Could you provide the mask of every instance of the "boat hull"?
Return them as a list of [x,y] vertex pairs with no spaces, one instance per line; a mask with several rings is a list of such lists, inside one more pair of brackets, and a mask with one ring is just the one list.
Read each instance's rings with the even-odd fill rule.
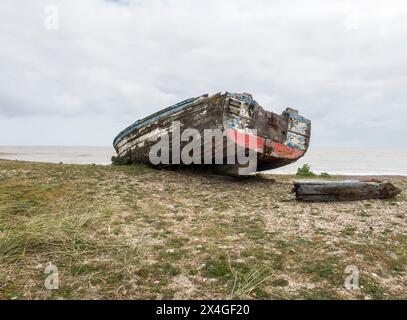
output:
[[[221,131],[223,135],[222,141],[218,140],[208,142],[203,139],[200,140],[200,153],[194,157],[193,164],[208,164],[207,160],[211,158],[211,167],[220,172],[235,174],[239,169],[248,165],[230,158],[230,145],[245,149],[246,154],[252,152],[256,157],[256,167],[250,168],[249,172],[268,170],[280,167],[296,161],[304,155],[308,148],[311,130],[311,125],[310,121],[300,116],[297,111],[289,108],[280,115],[264,110],[249,94],[219,93],[211,96],[206,95],[186,100],[138,121],[120,133],[113,142],[118,156],[112,159],[116,164],[144,163],[160,167],[175,167],[192,164],[179,162],[179,155],[173,153],[176,148],[182,150],[191,143],[190,139],[182,139],[175,142],[176,123],[178,124],[179,134],[182,138],[187,128],[203,136],[208,131]],[[160,151],[169,153],[169,163],[155,163],[151,159],[151,151],[157,143],[165,138],[170,141],[169,146]],[[221,150],[222,156],[216,154]]]

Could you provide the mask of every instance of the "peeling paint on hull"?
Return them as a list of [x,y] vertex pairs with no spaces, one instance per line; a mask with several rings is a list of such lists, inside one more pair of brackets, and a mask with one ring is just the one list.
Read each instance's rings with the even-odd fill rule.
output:
[[[144,163],[151,164],[148,157],[150,148],[157,142],[150,140],[155,140],[167,134],[171,134],[171,126],[174,121],[179,121],[181,125],[181,131],[187,128],[197,129],[201,134],[206,129],[219,129],[224,131],[226,136],[230,138],[237,144],[241,144],[251,136],[256,142],[254,149],[257,155],[258,171],[274,169],[294,162],[303,156],[308,149],[311,132],[311,122],[298,114],[296,110],[288,108],[280,115],[265,110],[247,93],[226,93],[216,93],[211,96],[205,95],[183,101],[138,121],[121,132],[115,139],[113,144],[118,156],[112,160],[117,163]],[[236,171],[239,165],[220,165],[212,165],[220,171],[229,172]]]

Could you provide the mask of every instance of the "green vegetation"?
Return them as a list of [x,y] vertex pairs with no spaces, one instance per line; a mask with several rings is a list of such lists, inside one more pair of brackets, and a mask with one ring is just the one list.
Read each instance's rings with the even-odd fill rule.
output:
[[320,175],[321,178],[331,178],[333,177],[329,174],[325,172],[322,172]]
[[[308,164],[304,164],[303,166],[298,168],[297,171],[296,176],[301,177],[318,177],[318,176],[318,175],[311,171],[311,166]],[[329,173],[325,172],[322,172],[319,176],[320,178],[329,179],[333,178],[332,177]]]
[[[271,278],[268,268],[264,266],[257,266],[242,274],[232,271],[234,275],[234,283],[233,288],[231,294],[231,299],[246,299],[251,297],[253,293],[257,290],[261,288],[262,284],[266,281]],[[261,292],[264,294],[264,291]]]
[[311,168],[309,164],[304,164],[303,166],[297,169],[297,171],[296,175],[302,177],[314,177],[317,175],[311,171]]
[[[315,204],[295,202],[291,193],[293,176],[259,175],[250,179],[242,179],[188,171],[158,171],[142,165],[122,166],[88,166],[0,161],[0,299],[54,299],[63,298],[86,299],[170,299],[209,298],[258,299],[407,298],[403,285],[407,262],[406,211],[407,204],[405,179],[395,181],[405,192],[393,201],[374,200],[350,203]],[[355,264],[361,271],[361,289],[351,292],[343,289],[345,266]],[[61,287],[57,290],[48,290],[43,286],[47,276],[44,271],[49,262],[58,267]],[[302,168],[301,172],[311,172],[309,166]]]

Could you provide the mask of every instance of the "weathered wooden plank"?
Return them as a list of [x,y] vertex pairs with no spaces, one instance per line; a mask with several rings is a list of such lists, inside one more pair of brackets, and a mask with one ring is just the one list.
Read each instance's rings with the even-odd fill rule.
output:
[[[188,99],[164,109],[136,122],[121,132],[114,140],[114,144],[117,154],[112,160],[115,164],[145,163],[153,165],[150,161],[150,151],[158,139],[166,137],[170,145],[167,150],[172,150],[172,143],[179,140],[176,135],[174,140],[172,135],[174,122],[179,122],[178,132],[182,133],[186,129],[193,129],[199,132],[201,137],[206,130],[221,130],[226,135],[229,130],[233,130],[233,137],[243,135],[247,138],[255,136],[262,141],[262,146],[253,148],[249,145],[244,145],[247,152],[252,149],[256,153],[258,169],[265,170],[279,167],[295,161],[302,157],[308,148],[311,126],[310,121],[300,116],[296,110],[288,108],[280,115],[265,110],[247,93],[227,93],[217,93],[212,96],[204,95],[196,98]],[[201,138],[201,150],[197,156],[204,160],[216,154],[215,150],[206,150]],[[223,138],[223,165],[230,158],[228,153],[229,149],[225,146],[230,143],[229,139]],[[173,161],[172,157],[162,166],[169,166],[190,165],[190,163],[179,163],[179,156],[175,156]],[[187,145],[189,141],[180,141],[175,144],[176,154]],[[234,151],[239,145],[239,139],[232,139]],[[206,161],[205,164],[213,164],[215,161]],[[236,169],[241,165],[235,161]],[[265,148],[265,141],[268,141],[267,148]]]
[[401,190],[389,182],[364,182],[356,180],[328,181],[322,181],[313,180],[309,181],[298,181],[294,182],[294,187],[293,192],[295,192],[297,200],[304,201],[343,201],[352,200],[375,199],[384,199],[393,197],[399,194]]

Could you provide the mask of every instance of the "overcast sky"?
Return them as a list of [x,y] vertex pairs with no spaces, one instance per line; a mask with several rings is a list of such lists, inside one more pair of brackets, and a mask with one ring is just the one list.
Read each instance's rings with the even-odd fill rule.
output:
[[407,2],[403,0],[330,1],[324,0],[293,1],[247,0],[46,0],[0,0],[0,145],[110,145],[118,132],[139,118],[184,99],[202,94],[222,91],[249,92],[266,109],[281,113],[287,106],[295,107],[313,122],[312,146],[330,146],[407,147]]

